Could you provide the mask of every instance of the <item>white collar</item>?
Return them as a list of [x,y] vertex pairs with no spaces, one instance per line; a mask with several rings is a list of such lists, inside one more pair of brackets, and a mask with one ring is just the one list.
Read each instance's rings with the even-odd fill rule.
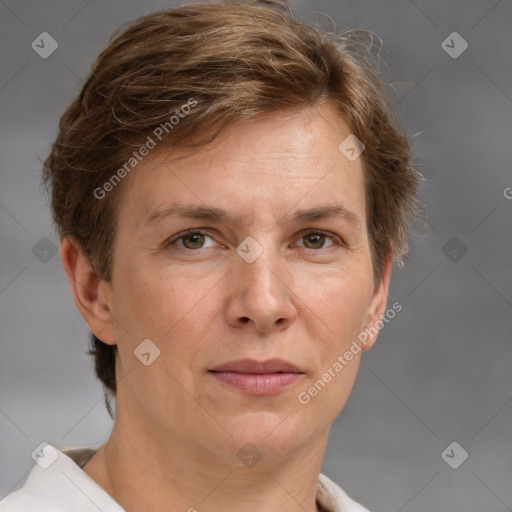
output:
[[[0,503],[0,512],[67,512],[72,504],[73,512],[126,512],[123,508],[105,491],[81,469],[96,451],[97,447],[60,450],[48,444],[43,450],[44,457],[31,471],[25,483],[21,488],[5,497]],[[317,486],[317,502],[326,510],[330,512],[367,512],[369,511],[354,501],[337,485],[325,475],[319,474]],[[43,461],[52,462],[46,469]]]

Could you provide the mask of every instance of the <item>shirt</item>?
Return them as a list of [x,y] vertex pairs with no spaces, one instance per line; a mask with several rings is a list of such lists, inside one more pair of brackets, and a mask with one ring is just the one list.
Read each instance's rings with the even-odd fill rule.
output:
[[[97,448],[85,448],[61,451],[48,443],[36,456],[37,462],[29,474],[27,479],[22,487],[8,495],[0,503],[0,512],[126,512],[123,508],[104,490],[81,469],[94,454]],[[317,483],[316,498],[320,508],[328,512],[370,512],[353,500],[339,487],[325,475],[320,474]]]

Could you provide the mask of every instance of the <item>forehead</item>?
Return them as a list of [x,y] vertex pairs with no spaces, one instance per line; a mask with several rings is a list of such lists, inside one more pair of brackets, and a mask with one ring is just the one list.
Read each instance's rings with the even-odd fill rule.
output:
[[363,160],[359,158],[351,161],[337,148],[351,133],[350,128],[340,115],[330,107],[325,106],[294,113],[272,113],[228,126],[212,143],[188,155],[157,146],[126,179],[118,214],[120,218],[129,217],[131,224],[144,222],[173,203],[201,204],[205,207],[217,207],[233,213],[232,218],[281,216],[295,207],[299,210],[315,207],[343,203],[347,210],[355,213],[363,224],[365,220]]

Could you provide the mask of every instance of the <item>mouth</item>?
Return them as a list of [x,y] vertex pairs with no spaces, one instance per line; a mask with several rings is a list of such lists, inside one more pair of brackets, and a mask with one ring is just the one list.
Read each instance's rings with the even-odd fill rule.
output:
[[294,365],[286,361],[279,359],[275,359],[264,361],[259,361],[248,359],[242,359],[228,362],[220,365],[208,371],[212,376],[227,385],[235,388],[245,393],[255,395],[270,395],[275,394],[296,384],[303,376],[304,372]]

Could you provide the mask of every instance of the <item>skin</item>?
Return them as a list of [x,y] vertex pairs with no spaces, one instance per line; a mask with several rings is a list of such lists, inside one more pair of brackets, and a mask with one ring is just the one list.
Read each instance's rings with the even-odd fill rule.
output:
[[[366,221],[362,157],[349,162],[337,147],[351,132],[342,117],[326,104],[296,113],[273,113],[226,128],[215,141],[187,158],[177,159],[165,148],[154,149],[125,179],[118,213],[111,282],[99,281],[71,238],[62,240],[61,258],[78,308],[94,334],[108,344],[118,344],[116,418],[111,436],[83,470],[129,512],[166,510],[231,511],[316,511],[315,492],[331,424],[345,406],[356,376],[361,353],[357,354],[306,406],[298,402],[298,395],[319,379],[365,328],[375,323],[385,312],[392,263],[387,259],[381,282],[374,284]],[[222,363],[245,357],[260,361],[281,357],[304,371],[295,385],[270,396],[252,396],[218,381],[208,370]],[[173,217],[145,225],[148,216],[174,202],[222,208],[238,218],[235,223]],[[339,217],[303,222],[291,221],[295,210],[341,203],[359,218],[359,225]],[[151,339],[161,354],[147,367],[133,353],[143,339]],[[236,248],[250,235],[264,250],[251,264],[237,255]],[[251,467],[246,467],[236,455],[247,442],[255,445],[263,457]],[[171,239],[188,228],[203,228],[207,237]],[[370,348],[377,338],[370,336],[362,350]],[[330,232],[324,237],[316,235],[318,229]]]

